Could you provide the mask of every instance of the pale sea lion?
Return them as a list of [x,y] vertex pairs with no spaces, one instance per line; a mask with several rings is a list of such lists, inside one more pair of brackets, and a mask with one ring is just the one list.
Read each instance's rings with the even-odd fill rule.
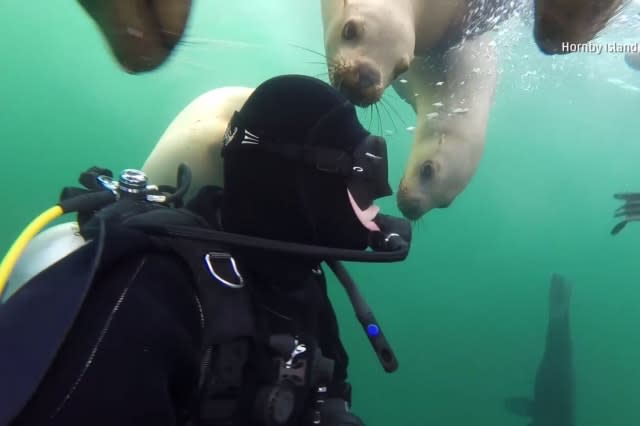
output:
[[[467,185],[475,172],[484,145],[488,116],[495,87],[496,59],[487,32],[509,17],[518,6],[518,2],[503,0],[399,0],[392,2],[385,0],[321,0],[328,70],[331,83],[357,105],[366,106],[379,101],[385,89],[400,77],[408,81],[407,85],[393,84],[395,88],[417,113],[417,125],[412,151],[397,196],[398,207],[406,218],[416,220],[433,208],[447,208]],[[416,92],[420,100],[414,99]]]
[[173,120],[167,128],[144,163],[143,170],[148,176],[150,182],[158,184],[175,184],[177,169],[180,163],[185,163],[192,171],[192,182],[186,198],[191,198],[203,185],[212,185],[223,186],[223,163],[220,154],[227,125],[235,111],[239,110],[254,89],[246,87],[222,87],[207,92],[199,96],[187,105]]
[[77,0],[80,4],[92,18],[101,31],[113,54],[121,66],[130,73],[136,73],[154,70],[165,62],[183,36],[191,9],[192,0]]
[[483,35],[465,43],[441,56],[416,60],[404,76],[408,82],[394,82],[393,86],[400,96],[413,106],[418,118],[412,148],[399,189],[397,201],[400,209],[407,218],[416,219],[433,208],[448,207],[470,182],[477,168],[483,153],[489,114],[497,80],[495,46],[491,44],[488,35]]

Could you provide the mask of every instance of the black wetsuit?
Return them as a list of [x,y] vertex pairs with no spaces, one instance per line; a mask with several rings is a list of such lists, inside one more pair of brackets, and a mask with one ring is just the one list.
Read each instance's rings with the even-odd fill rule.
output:
[[[93,285],[65,342],[33,398],[11,426],[62,425],[85,425],[152,426],[197,424],[198,399],[197,395],[201,369],[202,309],[191,281],[191,270],[178,256],[161,251],[141,252],[102,269]],[[266,261],[262,256],[247,270],[251,277],[251,294],[257,329],[272,332],[302,333],[316,336],[324,356],[335,359],[334,384],[328,388],[334,397],[343,396],[346,386],[347,355],[340,341],[336,318],[327,295],[324,276],[315,269],[281,257]],[[251,425],[252,406],[238,406],[233,425]],[[253,362],[250,352],[247,382],[257,382],[251,374],[259,364]],[[244,394],[245,405],[253,403],[253,395]],[[65,285],[59,281],[50,285]]]

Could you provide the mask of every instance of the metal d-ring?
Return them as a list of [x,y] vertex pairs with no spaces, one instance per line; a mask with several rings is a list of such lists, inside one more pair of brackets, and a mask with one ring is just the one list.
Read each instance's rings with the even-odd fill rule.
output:
[[[231,288],[238,289],[244,287],[245,283],[243,278],[237,267],[235,260],[232,256],[227,253],[222,253],[210,252],[205,255],[205,262],[207,266],[209,271],[218,281],[227,286]],[[231,265],[233,270],[237,277],[240,283],[236,284],[228,281],[217,274],[211,262],[213,259],[228,259]]]

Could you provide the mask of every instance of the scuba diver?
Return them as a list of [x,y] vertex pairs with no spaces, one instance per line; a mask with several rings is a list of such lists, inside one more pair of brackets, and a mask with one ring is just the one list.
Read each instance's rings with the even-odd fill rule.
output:
[[618,224],[617,223],[611,231],[611,235],[615,235],[622,231],[627,224],[628,223],[634,221],[640,221],[640,193],[618,193],[614,194],[614,198],[625,202],[622,206],[615,210],[614,215],[615,218],[623,218]]
[[42,269],[19,275],[32,277],[0,306],[0,425],[134,425],[138,426],[295,425],[359,426],[364,422],[351,411],[351,387],[348,381],[349,358],[341,340],[337,319],[328,296],[322,262],[326,262],[347,291],[355,312],[385,372],[394,372],[399,365],[381,327],[340,261],[387,262],[404,261],[409,251],[412,230],[407,220],[381,214],[373,201],[393,194],[388,182],[386,140],[367,132],[358,120],[354,106],[328,84],[312,77],[288,75],[271,78],[258,86],[228,124],[223,147],[224,189],[207,185],[184,205],[181,196],[188,190],[190,175],[186,165],[179,166],[177,187],[151,185],[141,171],[127,168],[116,180],[108,169],[90,168],[79,177],[84,188],[65,187],[58,204],[33,222],[13,245],[0,267],[0,295],[27,240],[52,219],[74,211],[81,244],[70,244],[68,254]]

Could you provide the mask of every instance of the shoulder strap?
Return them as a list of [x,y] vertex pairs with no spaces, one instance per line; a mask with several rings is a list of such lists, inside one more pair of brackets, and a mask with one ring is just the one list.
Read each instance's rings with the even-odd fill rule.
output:
[[227,251],[210,243],[172,237],[153,237],[155,243],[172,250],[186,262],[193,273],[195,287],[202,311],[203,325],[203,338],[199,389],[194,401],[193,424],[200,426],[231,426],[238,411],[239,402],[242,397],[245,383],[244,371],[256,332],[250,296],[246,283],[246,279],[234,257]]

